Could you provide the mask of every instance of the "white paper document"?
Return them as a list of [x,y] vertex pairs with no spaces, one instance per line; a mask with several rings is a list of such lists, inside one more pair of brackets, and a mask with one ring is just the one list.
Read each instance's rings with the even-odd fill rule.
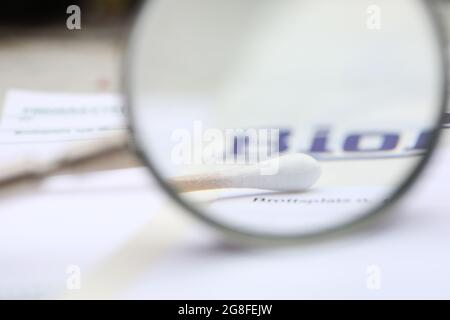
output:
[[[296,246],[268,247],[241,246],[224,238],[220,232],[197,222],[170,201],[153,180],[145,168],[126,169],[77,175],[55,176],[19,191],[0,192],[0,298],[138,298],[161,299],[269,299],[357,298],[361,299],[394,298],[450,298],[450,254],[448,248],[450,241],[450,203],[448,199],[448,182],[450,178],[450,151],[442,146],[414,188],[400,202],[372,224],[363,229],[334,238],[302,243]],[[74,95],[17,91],[8,94],[0,125],[0,162],[27,156],[47,157],[62,152],[74,143],[102,138],[125,130],[121,98],[115,95]],[[267,193],[223,192],[210,206],[228,209],[250,207],[248,218],[255,222],[255,212],[261,217],[266,209],[293,214],[301,207],[313,209],[317,216],[311,215],[311,223],[318,223],[318,218],[329,219],[330,208],[348,210],[377,199],[384,186],[360,187],[350,185],[345,188],[335,188],[324,197],[318,191],[299,195],[279,195]]]
[[7,94],[0,122],[0,162],[12,161],[18,158],[35,157],[49,158],[57,156],[72,146],[95,140],[113,136],[126,130],[125,119],[123,115],[122,99],[119,95],[111,94],[72,94],[39,92],[16,90],[11,90]]
[[[126,291],[116,290],[116,297],[125,298],[170,299],[338,299],[425,298],[450,299],[450,279],[447,274],[450,269],[450,253],[448,249],[450,241],[450,203],[448,199],[448,182],[450,178],[450,152],[441,150],[436,156],[418,183],[398,204],[365,228],[339,237],[303,243],[294,246],[280,247],[243,247],[226,244],[213,231],[200,227],[191,227],[179,241],[155,263],[149,263],[142,273],[131,281]],[[275,204],[282,210],[285,204]]]
[[70,284],[70,276],[79,269],[83,278],[91,271],[95,269],[95,265],[104,261],[124,243],[131,239],[145,225],[151,223],[164,198],[157,193],[145,169],[127,169],[108,172],[103,172],[71,176],[57,176],[48,179],[38,186],[31,186],[27,189],[12,194],[0,193],[0,298],[37,298],[58,297]]

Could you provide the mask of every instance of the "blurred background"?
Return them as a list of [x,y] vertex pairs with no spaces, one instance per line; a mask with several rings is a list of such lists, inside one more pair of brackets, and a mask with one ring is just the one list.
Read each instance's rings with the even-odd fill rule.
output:
[[0,15],[2,25],[31,26],[36,26],[42,24],[48,24],[61,22],[65,22],[65,19],[61,12],[65,12],[67,7],[71,5],[77,5],[86,10],[86,23],[112,21],[118,22],[124,19],[132,8],[135,7],[139,0],[92,0],[88,1],[84,0],[61,0],[57,2],[51,0],[29,1],[17,1],[7,0],[2,5],[3,9]]
[[[137,0],[96,0],[92,1],[72,0],[13,1],[7,0],[2,3],[2,9],[0,13],[0,69],[3,75],[0,80],[0,100],[8,88],[19,88],[39,90],[52,90],[93,92],[104,91],[119,91],[120,65],[127,34],[133,13],[141,2]],[[81,30],[71,30],[67,28],[66,22],[70,15],[66,11],[70,5],[78,5],[81,10]]]
[[[427,224],[418,218],[417,226],[412,218],[403,231],[395,222],[392,228],[382,226],[377,230],[361,237],[357,245],[351,241],[309,250],[303,247],[277,252],[257,250],[240,250],[217,242],[212,242],[210,238],[195,239],[193,246],[186,248],[184,242],[165,264],[156,264],[155,277],[134,282],[124,276],[147,294],[147,284],[152,283],[153,294],[149,297],[206,298],[229,297],[256,298],[241,288],[255,288],[263,298],[302,296],[307,297],[329,297],[337,287],[349,291],[340,297],[349,297],[361,287],[360,282],[365,283],[365,266],[378,262],[377,258],[387,256],[386,273],[389,281],[414,278],[418,283],[402,287],[413,296],[420,293],[419,288],[448,296],[447,292],[436,290],[445,286],[439,279],[434,283],[421,278],[420,271],[438,274],[432,265],[434,257],[425,240],[429,235],[435,233],[436,226],[430,225],[427,233]],[[127,66],[123,59],[134,15],[143,0],[60,0],[16,1],[2,1],[0,13],[0,97],[2,102],[7,91],[14,88],[40,91],[78,93],[121,93],[121,73]],[[121,245],[122,239],[116,245],[120,254],[115,260],[98,255],[109,264],[118,263],[119,267],[109,270],[113,275],[122,274],[124,264],[133,271],[144,273],[146,263],[153,258],[149,253],[158,241],[164,245],[166,229],[173,222],[153,227],[154,237],[146,241],[145,234],[151,234],[136,218],[131,244]],[[22,246],[40,254],[35,256],[21,254],[20,249],[13,249],[11,240],[6,238],[0,259],[0,265],[9,261],[14,274],[19,264],[24,268],[46,259],[49,265],[56,263],[61,255],[61,265],[65,266],[64,253],[67,249],[58,243],[65,234],[54,231],[56,235],[40,234]],[[67,247],[75,252],[67,258],[71,264],[77,255],[83,256],[88,249],[102,243],[99,229],[106,224],[103,218],[77,225],[80,231],[73,235]],[[67,203],[62,202],[53,207],[53,215],[46,226],[36,217],[34,230],[43,226],[53,230],[58,229],[58,222],[69,230],[73,229],[72,224],[80,216],[78,211],[66,219],[58,215]],[[81,30],[71,30],[67,28],[66,21],[70,15],[66,11],[69,5],[78,5],[81,9]],[[108,226],[126,224],[122,213],[127,210],[127,220],[139,211],[139,202],[132,198],[134,207],[126,208],[116,215],[108,216]],[[450,1],[436,1],[443,22],[450,31]],[[13,295],[13,297],[40,298],[48,296],[47,288],[38,288],[30,293]],[[420,205],[405,209],[405,214],[429,208],[426,201]],[[94,220],[103,208],[100,204],[95,204],[88,218]],[[424,258],[416,254],[422,247],[414,245],[414,239],[423,239]],[[391,246],[390,237],[391,232],[397,236],[401,245]],[[53,238],[54,245],[39,245],[39,239]],[[47,283],[45,277],[37,281],[34,275],[32,280],[25,278],[25,283]],[[239,289],[240,284],[232,281],[237,275],[248,281]],[[11,239],[25,239],[25,234],[18,229]],[[346,265],[354,257],[361,258],[361,265]],[[331,290],[320,291],[314,281],[322,279],[321,284]],[[350,269],[356,280],[352,283],[344,278]],[[48,207],[34,203],[30,205],[36,212]],[[418,258],[401,259],[404,252],[415,252],[410,256]],[[66,201],[71,205],[82,202],[77,197]],[[283,267],[283,275],[289,275],[289,279],[282,280],[282,275],[275,273]],[[297,272],[303,268],[307,269],[309,264],[313,273]],[[335,259],[335,269],[330,271],[330,259]],[[119,201],[117,197],[108,196],[107,201]],[[64,268],[60,270],[58,277],[65,278]],[[81,244],[81,238],[93,241]],[[206,274],[212,280],[203,283]],[[393,247],[397,252],[382,250]],[[180,268],[181,263],[187,263],[187,268]],[[366,249],[361,243],[370,245],[374,246]],[[138,293],[126,297],[142,297]],[[0,120],[2,116],[3,102],[0,107]],[[3,292],[3,296],[10,297],[10,292]],[[434,188],[424,195],[434,194]],[[441,263],[442,270],[447,270],[445,264]],[[199,291],[195,294],[188,290],[194,291],[197,286]],[[305,287],[309,288],[310,292],[301,291]],[[0,283],[8,277],[1,276]],[[134,231],[143,229],[135,236]],[[380,246],[378,239],[385,240]],[[118,288],[122,290],[123,284],[119,283]],[[121,233],[113,229],[111,233]],[[333,278],[333,273],[341,276]],[[347,252],[344,248],[353,248]],[[36,244],[36,250],[31,244]]]
[[[138,0],[72,0],[14,1],[8,0],[3,2],[0,14],[0,69],[3,75],[0,79],[0,100],[4,102],[6,93],[12,89],[18,89],[49,92],[82,93],[121,93],[121,70],[126,67],[123,63],[128,37],[128,33],[131,28],[134,16],[142,1]],[[135,166],[137,161],[132,154],[115,157],[104,168],[110,168]],[[69,29],[66,24],[72,13],[66,12],[71,5],[77,5],[81,11],[81,29]],[[0,106],[0,121],[2,118],[3,102]]]
[[[121,59],[132,20],[142,0],[61,0],[19,1],[7,0],[2,2],[2,9],[0,13],[0,69],[4,75],[0,80],[0,100],[7,88],[17,87],[39,90],[88,91],[119,91],[119,84]],[[78,5],[82,12],[82,30],[69,30],[66,26],[66,21],[69,16],[66,11],[70,5]],[[445,24],[450,24],[450,1],[435,1]],[[66,77],[69,73],[71,78]]]

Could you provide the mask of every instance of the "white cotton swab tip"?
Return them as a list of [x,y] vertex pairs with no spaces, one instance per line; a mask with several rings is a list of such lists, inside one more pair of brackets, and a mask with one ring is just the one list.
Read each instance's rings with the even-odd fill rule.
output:
[[316,183],[321,174],[321,169],[319,163],[312,157],[305,154],[296,153],[294,154],[289,154],[251,165],[232,165],[228,166],[223,169],[207,173],[183,176],[172,179],[168,182],[179,192],[186,192],[215,189],[232,188],[249,188],[289,192],[306,190]]

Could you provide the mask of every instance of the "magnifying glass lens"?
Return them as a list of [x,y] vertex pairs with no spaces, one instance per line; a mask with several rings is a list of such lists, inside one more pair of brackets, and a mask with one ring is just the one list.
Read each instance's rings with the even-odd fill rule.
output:
[[136,143],[146,161],[168,192],[193,213],[213,224],[248,234],[276,237],[298,237],[336,229],[371,215],[399,194],[413,179],[429,153],[442,112],[445,72],[438,32],[427,2],[410,0],[341,0],[337,1],[263,0],[166,0],[154,1],[144,6],[135,28],[130,57],[128,79],[131,120]]

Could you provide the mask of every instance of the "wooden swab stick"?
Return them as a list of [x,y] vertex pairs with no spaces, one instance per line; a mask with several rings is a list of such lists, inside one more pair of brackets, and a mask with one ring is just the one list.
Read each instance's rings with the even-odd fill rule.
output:
[[[169,185],[173,186],[178,192],[188,192],[213,189],[234,188],[250,188],[280,191],[301,191],[309,188],[320,178],[321,170],[319,164],[315,159],[307,155],[296,153],[282,156],[252,165],[232,165],[221,170],[209,173],[201,174],[189,175],[173,178],[169,180]],[[262,174],[266,168],[276,169],[270,174]]]
[[0,187],[6,187],[17,182],[29,180],[39,179],[49,175],[56,174],[72,166],[87,164],[98,166],[99,162],[106,161],[113,155],[130,153],[130,149],[128,144],[129,138],[127,134],[120,134],[97,141],[81,143],[67,150],[55,158],[43,159],[37,159],[27,158],[7,164],[0,164]]

